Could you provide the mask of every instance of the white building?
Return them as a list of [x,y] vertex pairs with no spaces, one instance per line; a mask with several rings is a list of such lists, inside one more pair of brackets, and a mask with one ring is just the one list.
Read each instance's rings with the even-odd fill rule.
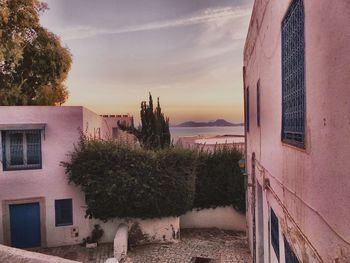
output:
[[117,121],[121,121],[133,126],[133,118],[127,115],[108,115],[100,116],[83,107],[25,106],[1,106],[0,110],[1,152],[0,185],[0,201],[2,205],[0,209],[0,243],[17,247],[56,246],[80,243],[82,239],[90,235],[94,222],[85,218],[85,204],[84,195],[74,184],[69,185],[64,169],[59,162],[70,160],[68,155],[74,148],[74,144],[78,142],[79,136],[79,130],[100,138],[133,139],[118,129]]
[[350,0],[256,0],[254,6],[244,52],[244,82],[246,129],[246,151],[248,180],[247,197],[247,215],[250,245],[255,262],[350,262],[350,139]]

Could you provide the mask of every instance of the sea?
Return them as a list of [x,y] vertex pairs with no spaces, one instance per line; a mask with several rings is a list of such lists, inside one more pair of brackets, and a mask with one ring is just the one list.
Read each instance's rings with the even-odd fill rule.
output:
[[231,127],[170,127],[170,132],[173,140],[177,140],[179,137],[192,136],[200,135],[203,136],[208,136],[213,137],[211,136],[236,135],[244,135],[244,126],[233,126]]

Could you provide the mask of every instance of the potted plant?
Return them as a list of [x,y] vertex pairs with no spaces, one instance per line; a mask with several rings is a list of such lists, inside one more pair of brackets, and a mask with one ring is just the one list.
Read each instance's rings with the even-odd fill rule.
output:
[[85,248],[96,248],[99,240],[100,240],[104,233],[104,230],[99,226],[101,225],[96,224],[95,223],[94,228],[91,233],[91,236],[88,237],[83,239],[83,245],[87,247]]

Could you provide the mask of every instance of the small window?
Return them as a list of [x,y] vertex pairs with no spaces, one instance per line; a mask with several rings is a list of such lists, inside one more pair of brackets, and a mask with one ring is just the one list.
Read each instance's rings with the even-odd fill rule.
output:
[[285,257],[285,262],[288,263],[299,263],[299,261],[294,252],[291,248],[288,242],[284,236]]
[[260,127],[260,79],[257,84],[257,126]]
[[281,34],[282,38],[282,121],[282,141],[289,144],[302,148],[304,148],[305,138],[305,100],[305,58],[304,23],[304,11],[303,0],[293,0],[293,1],[287,12],[287,13],[282,22]]
[[274,250],[278,260],[279,262],[279,223],[278,218],[274,212],[272,208],[271,211],[271,220],[270,218],[271,226],[271,240],[272,246]]
[[249,132],[250,124],[250,102],[249,87],[247,87],[246,92],[246,121],[245,119],[246,123],[246,131]]
[[3,152],[2,150],[3,160],[3,169],[6,170],[36,169],[40,169],[42,165],[41,160],[41,130],[12,130],[10,131],[2,131],[2,144]]
[[63,226],[72,225],[73,223],[72,204],[72,199],[62,199],[60,200],[55,200],[55,225],[58,226]]

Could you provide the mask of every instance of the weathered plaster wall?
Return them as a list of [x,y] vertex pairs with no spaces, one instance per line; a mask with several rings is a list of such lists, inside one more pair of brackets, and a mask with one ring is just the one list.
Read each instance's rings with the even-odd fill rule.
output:
[[193,210],[180,217],[180,228],[217,228],[227,230],[246,231],[246,219],[244,214],[238,212],[231,207],[218,207],[214,209]]
[[[250,131],[247,135],[247,146],[248,174],[252,177],[251,161],[252,153],[255,152],[257,161],[262,165],[256,169],[257,182],[263,185],[263,178],[268,179],[271,185],[307,238],[316,249],[324,262],[350,262],[350,191],[350,178],[348,174],[350,154],[350,89],[350,26],[350,1],[344,0],[335,1],[319,0],[304,1],[305,9],[305,64],[306,98],[306,150],[301,150],[281,142],[281,37],[280,26],[291,0],[274,1],[270,0],[256,0],[244,53],[244,65],[246,69],[245,88],[249,86],[250,96]],[[273,207],[279,217],[281,229],[303,262],[312,262],[317,260],[312,254],[310,247],[300,235],[276,201],[271,192],[265,190],[263,194],[264,198],[264,222],[265,262],[277,262],[273,251],[269,244],[268,222],[269,207]],[[259,78],[261,93],[261,128],[256,126],[256,88]],[[252,207],[250,204],[247,215],[249,225],[250,243],[252,248]],[[280,235],[281,259],[280,263],[284,261],[283,236]],[[248,196],[252,205],[252,193],[249,187]]]

